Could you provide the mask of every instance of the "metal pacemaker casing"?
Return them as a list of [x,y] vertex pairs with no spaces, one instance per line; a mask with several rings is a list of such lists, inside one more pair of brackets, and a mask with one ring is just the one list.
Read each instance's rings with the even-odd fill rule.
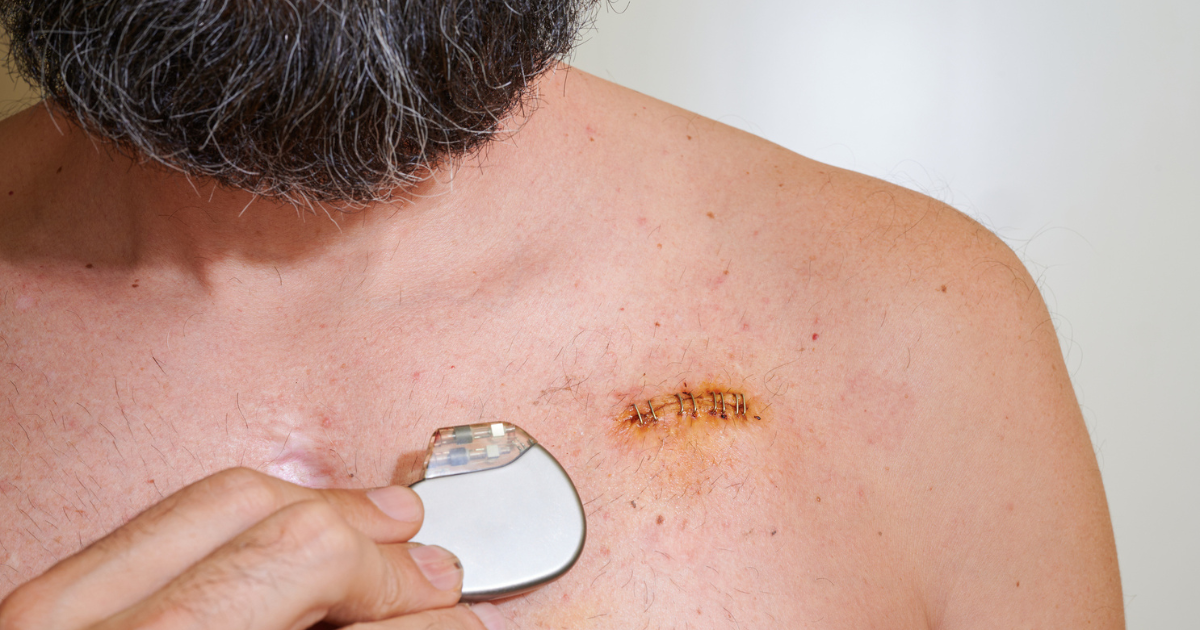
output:
[[424,502],[425,518],[422,527],[412,541],[447,548],[459,558],[464,570],[462,601],[482,601],[512,596],[531,590],[564,574],[579,558],[586,536],[586,525],[583,507],[572,482],[559,463],[539,445],[534,444],[512,462],[497,468],[423,480],[411,486]]

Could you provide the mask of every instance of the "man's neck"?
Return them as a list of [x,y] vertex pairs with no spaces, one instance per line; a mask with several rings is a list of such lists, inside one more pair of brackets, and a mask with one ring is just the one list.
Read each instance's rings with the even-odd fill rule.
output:
[[19,168],[3,182],[10,210],[0,214],[7,237],[0,236],[0,255],[7,257],[41,257],[64,263],[146,270],[167,270],[189,276],[211,293],[235,277],[241,282],[282,282],[285,277],[300,283],[337,283],[352,272],[357,279],[389,277],[404,283],[407,291],[464,291],[478,284],[478,271],[522,255],[523,237],[548,218],[531,204],[513,203],[514,173],[523,172],[522,160],[538,160],[536,148],[497,144],[483,156],[451,172],[444,169],[397,200],[349,210],[320,204],[303,208],[220,187],[153,164],[143,164],[113,150],[68,122],[63,114],[39,104],[0,123],[0,135],[8,146],[24,147]]

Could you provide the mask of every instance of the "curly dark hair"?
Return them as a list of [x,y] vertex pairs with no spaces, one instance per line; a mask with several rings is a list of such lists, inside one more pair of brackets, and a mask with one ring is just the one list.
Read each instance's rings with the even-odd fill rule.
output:
[[433,168],[475,152],[495,134],[502,120],[529,103],[531,82],[571,49],[597,0],[0,0],[0,19],[11,37],[11,65],[54,105],[74,117],[85,131],[111,140],[122,152],[232,187],[295,203],[344,202],[355,204],[391,198],[394,191],[421,181]]

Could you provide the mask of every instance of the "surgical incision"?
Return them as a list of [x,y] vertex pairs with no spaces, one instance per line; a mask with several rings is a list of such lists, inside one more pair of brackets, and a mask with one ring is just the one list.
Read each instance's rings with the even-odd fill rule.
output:
[[633,428],[646,428],[693,424],[697,422],[719,422],[723,423],[757,421],[763,420],[749,409],[750,403],[744,393],[739,392],[703,389],[699,391],[682,391],[631,404],[617,419],[618,423]]

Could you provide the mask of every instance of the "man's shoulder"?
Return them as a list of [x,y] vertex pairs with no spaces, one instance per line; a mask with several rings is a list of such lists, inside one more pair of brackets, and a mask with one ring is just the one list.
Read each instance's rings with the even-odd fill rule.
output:
[[637,156],[636,182],[655,203],[639,203],[625,212],[652,213],[645,232],[667,225],[652,240],[662,241],[667,230],[691,244],[663,267],[705,266],[724,269],[732,283],[709,282],[707,290],[736,305],[739,322],[756,318],[765,327],[758,345],[768,348],[793,387],[810,406],[795,428],[856,465],[845,473],[861,480],[884,521],[906,540],[922,565],[918,578],[930,594],[930,617],[950,626],[969,625],[979,602],[987,602],[999,623],[1053,622],[1053,626],[1119,618],[1119,585],[1109,523],[1094,455],[1062,357],[1054,325],[1037,285],[1013,251],[985,227],[944,203],[894,184],[815,162],[745,133],[633,93],[608,98],[607,122],[627,116],[622,129],[605,140],[623,143],[619,154]]
[[[926,195],[866,175],[811,160],[767,140],[606,81],[573,70],[564,80],[572,96],[573,116],[602,159],[579,178],[594,177],[618,186],[626,181],[639,202],[624,207],[629,212],[653,211],[663,219],[694,223],[708,217],[717,228],[715,233],[731,247],[770,248],[777,265],[809,268],[812,257],[841,257],[853,252],[861,264],[890,270],[897,265],[944,266],[953,271],[986,259],[1010,267],[1005,283],[1024,273],[1020,262],[1007,246],[990,231],[957,210]],[[910,288],[916,277],[891,285],[901,291]],[[1027,283],[1023,297],[1036,296],[1036,286]],[[644,203],[648,195],[667,203]]]
[[666,274],[673,267],[716,268],[732,282],[720,286],[732,301],[753,299],[781,322],[825,312],[853,337],[855,349],[868,347],[871,336],[888,347],[900,341],[888,332],[897,327],[924,331],[926,342],[936,339],[947,350],[958,345],[980,347],[1006,342],[1026,349],[1034,339],[1047,360],[1058,356],[1057,338],[1037,285],[1013,251],[993,233],[958,210],[928,196],[876,178],[814,161],[753,135],[587,75],[569,77],[573,122],[587,137],[571,161],[582,186],[594,186],[603,201],[593,215],[626,231],[626,239],[658,248],[654,256],[622,256],[641,274]]

